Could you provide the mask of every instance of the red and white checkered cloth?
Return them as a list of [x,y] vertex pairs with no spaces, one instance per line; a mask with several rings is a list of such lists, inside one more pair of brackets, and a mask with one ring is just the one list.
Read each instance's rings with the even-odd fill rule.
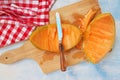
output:
[[29,36],[34,29],[38,26],[44,25],[48,23],[49,19],[49,15],[48,17],[49,11],[51,7],[54,2],[54,0],[0,0],[0,47],[3,47],[10,44],[24,40],[28,39]]

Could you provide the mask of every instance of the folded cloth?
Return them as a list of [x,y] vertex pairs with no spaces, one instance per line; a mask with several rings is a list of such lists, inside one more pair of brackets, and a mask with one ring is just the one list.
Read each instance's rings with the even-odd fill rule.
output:
[[28,39],[29,36],[34,29],[38,26],[39,26],[43,25],[48,24],[49,19],[47,18],[49,18],[48,14],[49,16],[49,11],[51,7],[54,2],[54,0],[0,0],[0,47],[3,47],[7,45],[12,44],[16,42],[17,42]]

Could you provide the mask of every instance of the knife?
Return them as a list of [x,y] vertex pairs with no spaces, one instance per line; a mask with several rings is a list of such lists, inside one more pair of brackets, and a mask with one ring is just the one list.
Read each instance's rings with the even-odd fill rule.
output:
[[61,22],[59,13],[57,11],[56,13],[56,19],[57,27],[58,35],[59,45],[60,57],[60,61],[61,71],[66,71],[66,66],[65,62],[64,51],[63,53],[64,49],[64,48],[62,44],[62,36],[63,38],[62,29]]

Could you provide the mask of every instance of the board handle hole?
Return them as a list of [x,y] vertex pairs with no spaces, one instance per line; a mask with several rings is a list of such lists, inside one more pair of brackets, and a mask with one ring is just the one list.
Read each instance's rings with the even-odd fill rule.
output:
[[6,55],[5,59],[7,60],[8,58]]

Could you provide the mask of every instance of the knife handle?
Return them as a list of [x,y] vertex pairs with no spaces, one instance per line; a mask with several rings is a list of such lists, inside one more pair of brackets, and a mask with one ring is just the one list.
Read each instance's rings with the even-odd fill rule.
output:
[[59,46],[60,52],[60,61],[61,71],[66,71],[66,63],[64,54],[63,50],[64,50],[63,46],[60,42]]

